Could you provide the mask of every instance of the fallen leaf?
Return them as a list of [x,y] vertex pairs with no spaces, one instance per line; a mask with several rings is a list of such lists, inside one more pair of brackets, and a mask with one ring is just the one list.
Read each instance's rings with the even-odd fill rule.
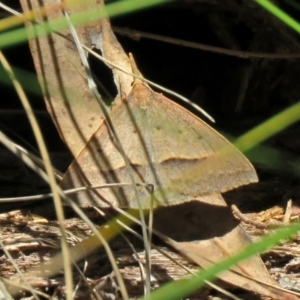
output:
[[[89,89],[87,83],[86,73],[75,45],[72,41],[72,37],[68,29],[60,31],[60,34],[52,33],[48,36],[42,37],[29,41],[31,51],[48,110],[62,138],[74,156],[76,156],[99,126],[104,118],[99,105],[93,94]],[[95,46],[100,47],[102,37],[103,43],[102,52],[105,54],[106,58],[119,65],[126,70],[131,70],[129,60],[125,53],[120,51],[121,47],[112,33],[108,19],[104,18],[100,21],[88,22],[81,26],[76,26],[76,30],[81,43],[89,47]],[[104,7],[103,1],[95,1],[81,2],[80,5],[75,5],[67,10],[70,15],[83,11],[98,10],[100,17]],[[24,12],[34,9],[38,12],[40,8],[47,7],[57,3],[55,0],[47,0],[43,1],[43,6],[39,1],[35,0],[28,1],[20,0]],[[118,88],[123,92],[128,93],[131,86],[132,78],[118,70],[114,69]],[[62,19],[63,17],[62,11],[58,10],[49,9],[47,15],[47,21]],[[36,13],[36,22],[41,23],[45,20],[41,15]],[[32,27],[32,23],[27,22],[26,27]]]
[[[242,251],[245,247],[251,243],[249,238],[238,222],[233,216],[231,211],[228,207],[220,194],[215,194],[207,197],[203,197],[189,203],[165,208],[158,209],[155,213],[154,228],[165,235],[168,238],[161,237],[165,242],[180,253],[190,261],[205,269]],[[246,290],[276,299],[299,299],[295,295],[291,295],[288,291],[283,291],[276,281],[273,280],[260,257],[257,255],[251,257],[235,266],[233,270],[250,277],[254,279],[247,278],[229,270],[219,274],[218,277],[226,282]],[[267,286],[254,280],[261,281],[274,287]]]

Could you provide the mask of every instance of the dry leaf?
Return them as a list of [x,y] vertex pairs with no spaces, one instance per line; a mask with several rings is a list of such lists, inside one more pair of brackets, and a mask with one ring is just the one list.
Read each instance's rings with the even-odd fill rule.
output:
[[[48,110],[62,138],[75,157],[85,145],[87,141],[99,126],[103,119],[103,114],[93,94],[88,88],[86,74],[77,50],[75,44],[61,36],[63,35],[72,40],[72,37],[68,29],[60,31],[60,35],[53,33],[47,37],[43,37],[30,41],[30,47],[34,62],[43,91]],[[119,65],[126,70],[131,70],[128,58],[125,54],[115,38],[111,33],[110,24],[106,18],[101,21],[90,22],[76,28],[80,41],[88,47],[95,46],[100,47],[100,43],[101,37],[104,45],[102,51],[108,59]],[[82,11],[99,10],[99,15],[104,6],[102,1],[84,2],[68,10],[69,14],[75,14]],[[131,77],[115,69],[116,80],[121,91],[128,93],[132,79]],[[24,13],[30,9],[37,9],[41,8],[39,1],[35,0],[28,1],[20,0]],[[64,18],[60,10],[49,10],[47,16],[47,20],[51,21]],[[44,0],[43,2],[45,7],[58,3],[54,0]],[[42,23],[43,17],[36,17],[36,22]],[[33,25],[26,23],[27,28]]]
[[[241,251],[250,243],[250,239],[233,216],[231,210],[228,208],[221,195],[215,194],[204,198],[203,196],[199,201],[195,201],[181,205],[158,209],[155,214],[154,228],[170,238],[163,240],[186,258],[203,268],[207,268],[218,262],[226,259]],[[224,281],[252,292],[277,299],[298,299],[297,297],[286,292],[259,283],[230,271],[225,271],[217,276]],[[271,277],[260,257],[257,255],[239,263],[233,270],[251,277],[256,280],[281,288]]]

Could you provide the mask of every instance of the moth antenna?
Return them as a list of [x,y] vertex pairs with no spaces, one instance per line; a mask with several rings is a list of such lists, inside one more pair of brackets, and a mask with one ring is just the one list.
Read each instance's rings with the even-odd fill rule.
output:
[[[132,54],[133,53],[129,53],[129,57],[131,65],[132,70],[132,74],[135,75],[134,78],[132,86],[133,85],[140,83],[145,84],[143,85],[147,84],[142,80],[143,76],[138,69],[136,63]],[[135,77],[136,76],[138,77]]]

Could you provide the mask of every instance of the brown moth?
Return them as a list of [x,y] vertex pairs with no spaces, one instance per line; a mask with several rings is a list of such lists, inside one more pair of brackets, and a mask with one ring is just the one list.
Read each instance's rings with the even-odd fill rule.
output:
[[[221,193],[242,185],[257,181],[257,175],[252,165],[233,145],[204,122],[190,112],[166,97],[154,91],[147,85],[139,80],[135,80],[130,93],[113,107],[110,117],[131,167],[135,183],[144,183],[153,184],[154,190],[154,206],[177,204],[197,198],[217,193]],[[84,186],[96,186],[109,183],[132,183],[124,159],[108,126],[104,120],[98,129],[68,169],[61,183],[62,189]],[[138,208],[138,200],[144,209],[150,208],[149,188],[145,186],[137,186],[139,196],[137,200],[132,186],[125,187],[103,188],[95,190],[82,191],[72,195],[73,200],[83,207],[96,206],[104,207],[111,205],[127,208]]]

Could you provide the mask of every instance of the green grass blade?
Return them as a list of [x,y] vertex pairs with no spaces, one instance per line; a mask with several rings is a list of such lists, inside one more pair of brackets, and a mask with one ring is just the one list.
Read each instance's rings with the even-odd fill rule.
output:
[[260,125],[256,127],[244,135],[239,138],[235,141],[234,145],[238,148],[243,152],[245,152],[249,150],[265,140],[281,131],[296,122],[300,120],[300,101],[289,108],[269,119]]
[[[29,39],[46,35],[54,31],[60,31],[69,27],[62,15],[62,18],[52,21],[48,23],[40,24],[33,25],[32,30],[28,30],[24,28],[13,29],[0,35],[0,48],[4,48],[10,46],[23,42]],[[168,0],[145,0],[141,1],[135,0],[131,0],[127,1],[121,1],[111,4],[107,5],[106,12],[109,17],[114,17],[123,14],[129,13],[138,10],[143,9],[166,2]],[[88,22],[99,20],[105,16],[105,12],[101,13],[98,9],[93,9],[88,11],[84,11],[80,13],[72,15],[71,19],[73,24],[78,26]]]
[[255,0],[257,3],[263,7],[268,11],[279,19],[287,25],[294,29],[296,32],[300,33],[300,26],[299,22],[298,22],[286,13],[271,2],[267,0]]

